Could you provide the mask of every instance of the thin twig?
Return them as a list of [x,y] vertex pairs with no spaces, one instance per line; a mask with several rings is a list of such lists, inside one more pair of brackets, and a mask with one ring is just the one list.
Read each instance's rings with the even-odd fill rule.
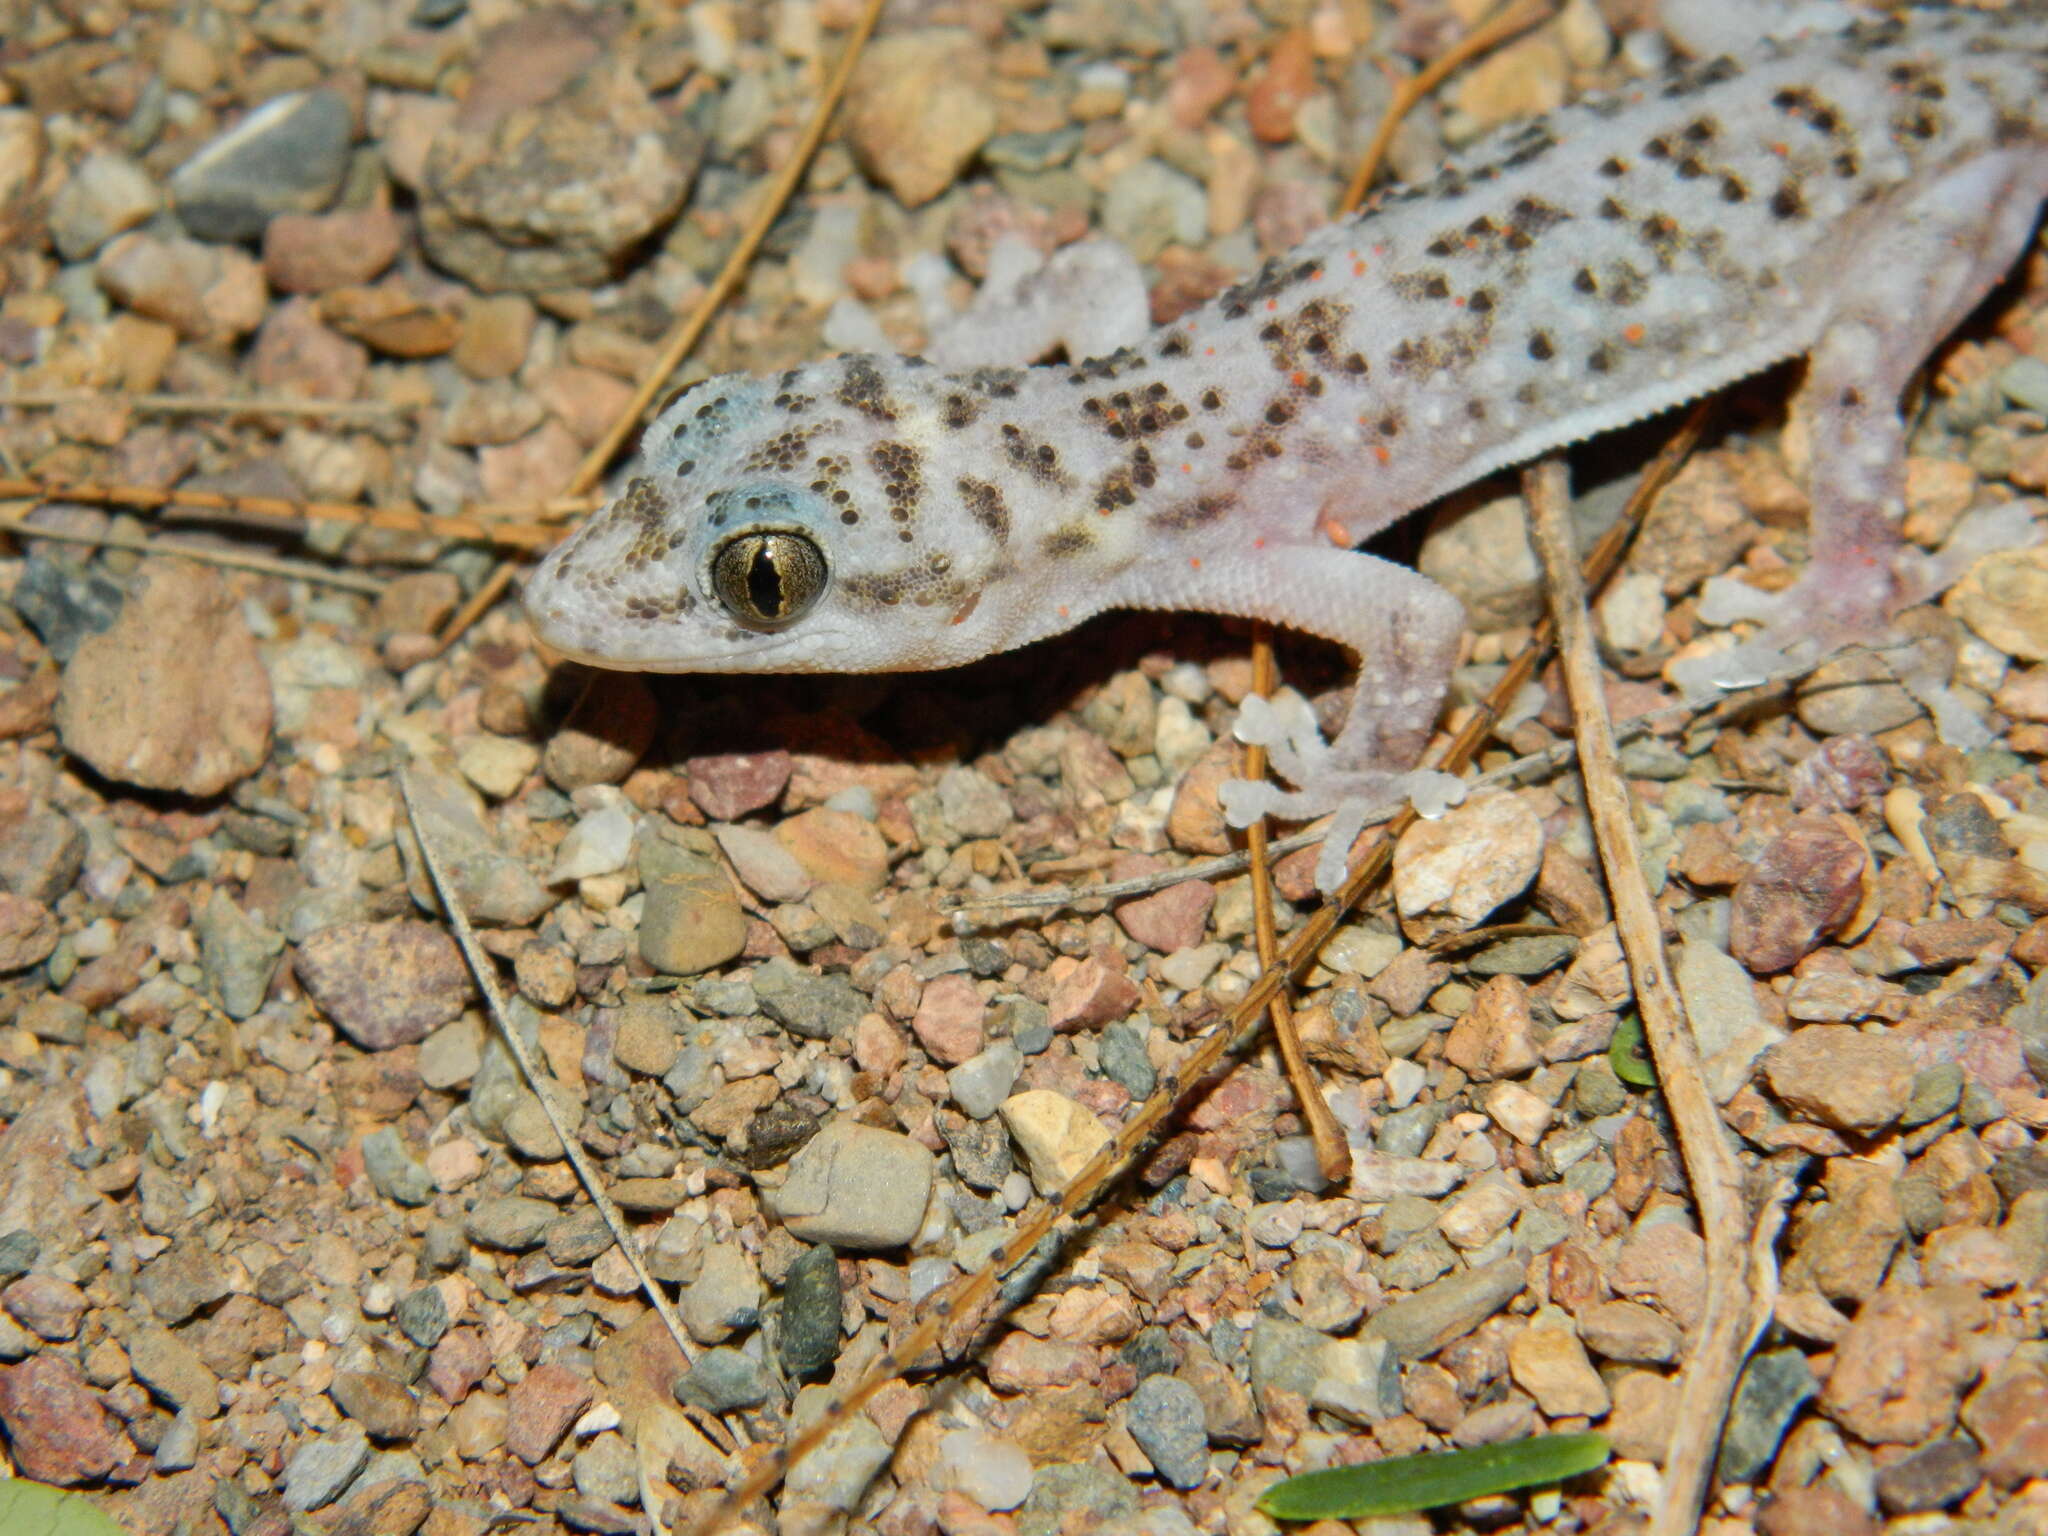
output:
[[694,1365],[698,1355],[682,1322],[649,1269],[629,1223],[604,1188],[599,1175],[554,1102],[552,1075],[544,1078],[529,1048],[510,1021],[490,958],[480,948],[466,914],[444,874],[439,855],[418,812],[410,770],[399,771],[398,785],[428,876],[493,1019],[568,1158],[638,1280],[644,1293],[669,1331],[683,1359]]
[[1607,880],[1621,946],[1630,966],[1636,1002],[1693,1194],[1705,1247],[1705,1298],[1692,1349],[1681,1376],[1661,1495],[1650,1526],[1651,1536],[1685,1536],[1695,1530],[1749,1334],[1748,1235],[1742,1172],[1705,1079],[1703,1066],[1668,967],[1658,914],[1643,878],[1631,802],[1614,744],[1583,582],[1574,556],[1563,462],[1552,457],[1524,472],[1532,542],[1544,569],[1566,687],[1573,711],[1587,808]]
[[[1269,1016],[1290,1084],[1294,1091],[1324,1179],[1335,1186],[1348,1178],[1352,1162],[1348,1140],[1322,1096],[1316,1077],[1308,1062],[1296,1028],[1287,989],[1277,990],[1269,1007]],[[1244,828],[1253,904],[1255,943],[1262,967],[1273,966],[1277,948],[1273,889],[1267,859],[1268,830],[1263,815]],[[1253,690],[1262,696],[1270,696],[1278,683],[1270,631],[1261,624],[1253,642]],[[1264,777],[1267,768],[1265,748],[1248,742],[1244,749],[1243,776],[1254,783]]]
[[1392,138],[1404,116],[1445,78],[1473,58],[1550,17],[1550,7],[1541,0],[1519,0],[1458,41],[1413,76],[1397,83],[1388,111],[1383,116],[1339,205],[1342,212],[1354,212],[1362,203],[1391,144]]
[[317,521],[338,521],[361,527],[386,529],[530,550],[547,548],[560,537],[559,529],[540,523],[501,522],[459,515],[437,516],[412,505],[368,507],[352,504],[129,485],[51,482],[20,478],[0,478],[0,500],[24,500],[116,506],[143,512],[185,507],[210,518],[253,521],[269,526]]
[[209,396],[167,393],[126,393],[118,391],[85,389],[23,390],[0,395],[0,408],[50,409],[79,404],[112,405],[152,414],[200,414],[226,416],[254,414],[316,418],[380,418],[407,414],[423,408],[420,404],[357,400],[333,401],[254,395]]
[[387,581],[363,574],[252,553],[220,549],[109,531],[97,533],[35,526],[20,518],[0,516],[0,531],[24,539],[119,549],[154,556],[174,557],[347,589],[373,596],[382,595]]

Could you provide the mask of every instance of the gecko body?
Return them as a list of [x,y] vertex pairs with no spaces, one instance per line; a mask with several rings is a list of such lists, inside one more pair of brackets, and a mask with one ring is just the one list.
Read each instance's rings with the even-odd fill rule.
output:
[[1901,548],[1904,432],[1898,406],[1913,373],[2027,247],[2048,181],[2048,14],[1920,12],[1693,63],[1490,137],[1423,185],[1394,190],[1133,347],[1071,365],[947,372],[910,358],[855,356],[695,386],[648,428],[638,471],[531,579],[526,602],[543,642],[594,664],[659,672],[875,671],[945,667],[1050,636],[1110,607],[1192,609],[1258,618],[1334,638],[1362,656],[1349,721],[1327,746],[1301,718],[1266,723],[1286,790],[1240,785],[1227,801],[1234,820],[1341,812],[1319,878],[1332,885],[1357,826],[1422,783],[1412,771],[1439,709],[1463,620],[1456,601],[1419,575],[1351,548],[1410,511],[1478,477],[1698,397],[1790,357],[1806,355],[1814,509],[1810,568],[1792,592],[1748,604],[1767,627],[1729,669],[1869,635],[1934,579]]

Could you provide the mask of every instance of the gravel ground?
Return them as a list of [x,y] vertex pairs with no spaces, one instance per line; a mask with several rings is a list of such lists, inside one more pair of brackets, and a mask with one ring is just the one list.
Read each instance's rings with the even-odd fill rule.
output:
[[[1169,878],[1227,846],[1214,798],[1250,669],[1242,632],[1204,617],[1113,617],[1021,656],[905,679],[646,679],[553,668],[503,601],[442,655],[431,639],[496,557],[405,529],[171,528],[76,503],[17,501],[0,579],[0,1430],[18,1473],[81,1490],[136,1533],[631,1531],[682,1527],[1097,1148],[1257,975],[1246,878]],[[1309,1052],[1356,1158],[1348,1184],[1323,1182],[1271,1048],[1249,1049],[1063,1251],[1025,1268],[977,1352],[890,1387],[797,1472],[753,1529],[960,1536],[1271,1531],[1252,1501],[1287,1472],[1549,1430],[1604,1429],[1618,1460],[1566,1489],[1378,1524],[1374,1531],[1633,1528],[1653,1495],[1702,1288],[1702,1249],[1661,1102],[1626,1039],[1633,1008],[1575,779],[1566,773],[1485,795],[1401,840],[1393,881],[1328,944],[1299,1001]],[[0,0],[0,363],[0,475],[456,510],[559,491],[732,245],[854,19],[850,0],[704,1],[577,13],[448,0],[152,7]],[[1997,741],[1957,752],[1880,666],[1847,658],[1768,706],[1691,730],[1674,719],[1623,748],[1678,981],[1754,1190],[1791,1182],[1779,1300],[1739,1389],[1705,1526],[1722,1536],[2048,1532],[2048,786],[2048,559],[1996,554],[1909,625]],[[1006,233],[1047,249],[1106,232],[1143,260],[1156,319],[1177,314],[1321,221],[1389,93],[1386,65],[1437,51],[1464,8],[1326,0],[1017,3],[892,5],[832,140],[684,377],[813,357],[855,319],[912,348],[926,324],[903,268],[943,252],[962,299]],[[1662,669],[1695,636],[1698,583],[1732,569],[1767,585],[1803,556],[1798,447],[1776,375],[1733,397],[1598,606],[1617,715],[1670,703]],[[2038,250],[1933,369],[1913,443],[1909,536],[1936,545],[1966,510],[2048,486],[2048,268]],[[1450,84],[1395,139],[1395,167],[1414,175],[1478,132],[1657,58],[1634,5],[1573,3]],[[564,1112],[677,1304],[690,1359],[663,1329],[501,1042],[429,894],[394,778],[402,766]],[[1492,486],[1431,523],[1418,549],[1475,615],[1461,699],[1485,689],[1541,607],[1510,487]],[[1156,890],[1103,911],[956,930],[944,898],[1165,873]],[[1655,432],[1584,459],[1581,522],[1611,519]],[[1543,750],[1569,728],[1554,680],[1481,762]],[[251,570],[110,547],[143,537],[270,560]],[[1282,663],[1306,687],[1341,681],[1342,657],[1302,643]],[[1278,864],[1283,929],[1309,909],[1307,854]]]

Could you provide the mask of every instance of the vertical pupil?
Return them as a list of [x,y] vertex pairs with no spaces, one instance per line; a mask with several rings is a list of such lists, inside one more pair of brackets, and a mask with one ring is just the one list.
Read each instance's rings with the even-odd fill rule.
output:
[[767,543],[763,542],[757,549],[748,566],[747,579],[748,592],[756,612],[771,618],[780,616],[784,606],[784,595],[780,575]]

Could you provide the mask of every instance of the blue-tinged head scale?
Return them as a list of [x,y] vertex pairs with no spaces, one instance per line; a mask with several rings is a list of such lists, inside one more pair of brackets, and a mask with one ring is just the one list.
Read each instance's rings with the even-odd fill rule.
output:
[[653,671],[854,671],[941,666],[982,652],[969,619],[1001,553],[980,533],[962,543],[962,528],[976,530],[956,480],[933,474],[934,462],[951,459],[958,422],[943,375],[902,359],[855,357],[812,365],[767,380],[728,376],[693,387],[647,429],[639,470],[613,500],[543,562],[527,586],[526,605],[542,642],[593,664]]

